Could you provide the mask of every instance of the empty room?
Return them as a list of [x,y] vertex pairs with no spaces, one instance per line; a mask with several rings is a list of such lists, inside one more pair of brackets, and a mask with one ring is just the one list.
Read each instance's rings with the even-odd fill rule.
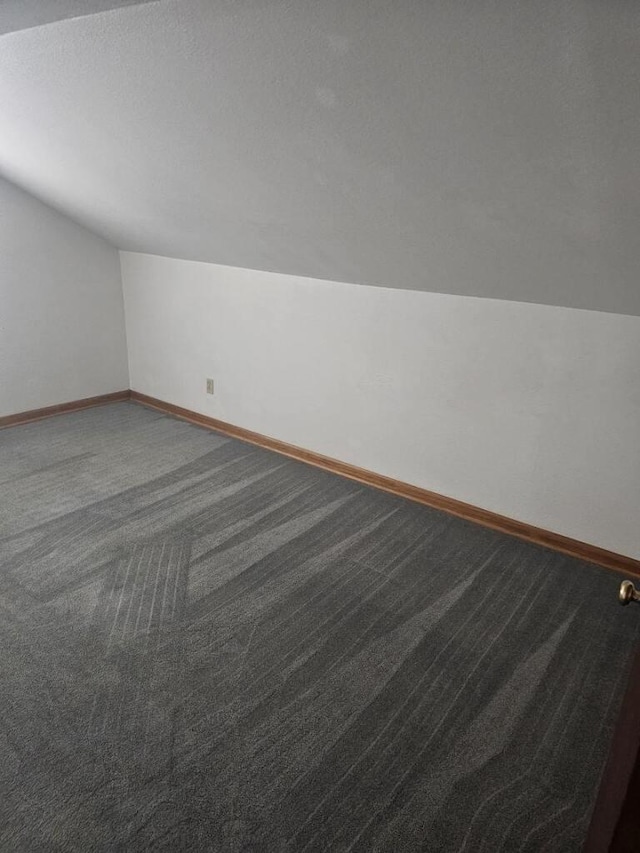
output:
[[0,13],[0,853],[416,851],[432,853],[639,853],[640,830],[640,2],[628,0],[1,0]]

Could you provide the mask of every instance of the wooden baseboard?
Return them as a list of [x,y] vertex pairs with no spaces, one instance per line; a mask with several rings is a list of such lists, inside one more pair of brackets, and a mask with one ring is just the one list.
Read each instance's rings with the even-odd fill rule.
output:
[[0,428],[4,428],[32,422],[53,416],[111,403],[129,400],[131,395],[130,390],[126,390],[73,401],[47,407],[14,414],[8,416],[0,417]]
[[609,569],[626,574],[640,577],[640,561],[546,530],[471,505],[355,466],[174,405],[132,390],[131,400],[189,422],[259,446],[339,475],[445,512],[483,526]]
[[521,522],[398,480],[393,479],[288,443],[203,415],[132,390],[126,390],[0,417],[0,429],[25,424],[53,416],[111,403],[130,400],[189,422],[253,444],[350,479],[422,504],[480,525],[621,573],[640,577],[640,561],[617,553]]

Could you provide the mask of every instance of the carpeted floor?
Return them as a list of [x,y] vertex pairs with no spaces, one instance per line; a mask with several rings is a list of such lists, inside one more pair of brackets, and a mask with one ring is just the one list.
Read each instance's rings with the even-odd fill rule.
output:
[[615,603],[620,577],[130,404],[118,404],[0,431],[0,849],[4,851],[415,851],[577,851],[581,847],[621,698],[640,619]]

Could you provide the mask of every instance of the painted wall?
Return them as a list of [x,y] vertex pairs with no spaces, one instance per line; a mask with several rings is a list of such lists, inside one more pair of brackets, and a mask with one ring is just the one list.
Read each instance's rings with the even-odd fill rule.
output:
[[[132,389],[589,543],[640,558],[640,318],[522,303],[343,284],[132,253],[121,253]],[[215,396],[205,395],[205,377],[215,378]]]
[[106,242],[0,178],[0,416],[124,389],[129,386],[122,292],[118,252]]

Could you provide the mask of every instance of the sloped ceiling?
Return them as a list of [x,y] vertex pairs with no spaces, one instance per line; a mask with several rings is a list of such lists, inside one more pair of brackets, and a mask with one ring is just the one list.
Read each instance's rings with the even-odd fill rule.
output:
[[640,170],[640,3],[633,0],[276,0],[156,0],[148,3],[86,2],[82,18],[61,13],[53,24],[43,17],[1,26],[13,30],[0,37],[0,173],[102,234],[124,249],[343,281],[640,314]]
[[119,7],[138,4],[144,2],[157,2],[157,0],[0,0],[0,34],[22,30],[73,17],[79,17]]

